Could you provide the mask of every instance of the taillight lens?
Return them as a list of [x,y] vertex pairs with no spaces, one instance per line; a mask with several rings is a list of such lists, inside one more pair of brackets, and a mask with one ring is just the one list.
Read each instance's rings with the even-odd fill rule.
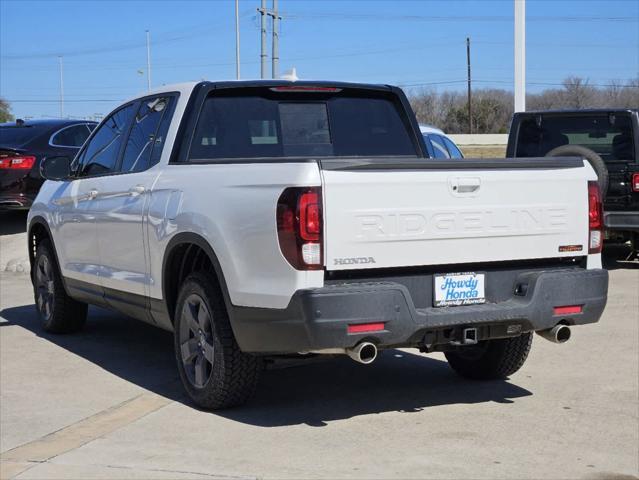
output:
[[600,253],[602,249],[603,239],[603,213],[600,189],[596,181],[589,181],[588,186],[589,222],[589,253]]
[[17,156],[13,157],[9,157],[0,159],[0,169],[5,169],[26,170],[31,169],[35,163],[37,157],[31,156]]
[[639,173],[634,173],[632,177],[632,190],[635,192],[639,192]]
[[299,270],[317,270],[322,268],[323,260],[323,249],[322,200],[320,187],[295,187],[284,190],[278,201],[277,208],[277,227],[279,244],[283,255],[292,266]]

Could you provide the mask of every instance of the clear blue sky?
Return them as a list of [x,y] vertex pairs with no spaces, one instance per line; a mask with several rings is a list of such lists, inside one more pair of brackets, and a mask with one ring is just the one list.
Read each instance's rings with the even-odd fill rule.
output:
[[[106,114],[123,99],[146,90],[146,77],[137,70],[146,70],[145,28],[151,31],[153,85],[200,79],[231,79],[235,77],[234,1],[228,0],[188,1],[55,1],[0,0],[0,95],[10,101],[15,115],[21,117],[57,116],[59,88],[58,54],[64,57],[65,114],[81,117],[98,113]],[[295,65],[301,78],[393,83],[413,88],[419,83],[440,90],[465,88],[466,68],[465,37],[471,36],[474,86],[512,89],[513,69],[513,1],[301,0],[279,0],[282,16],[280,54],[281,73]],[[548,84],[557,84],[570,75],[586,77],[594,84],[605,84],[614,79],[626,80],[639,77],[639,0],[527,0],[527,78],[529,91],[538,91]],[[256,10],[260,0],[240,0],[242,78],[258,78],[260,33]]]

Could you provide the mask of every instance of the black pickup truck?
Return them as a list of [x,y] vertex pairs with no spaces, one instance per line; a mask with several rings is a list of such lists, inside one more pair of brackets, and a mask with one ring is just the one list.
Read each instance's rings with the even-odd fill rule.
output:
[[604,204],[605,239],[612,241],[631,242],[634,256],[639,249],[639,109],[591,109],[585,110],[537,111],[516,113],[512,119],[506,157],[575,156],[583,157],[590,162],[598,176]]

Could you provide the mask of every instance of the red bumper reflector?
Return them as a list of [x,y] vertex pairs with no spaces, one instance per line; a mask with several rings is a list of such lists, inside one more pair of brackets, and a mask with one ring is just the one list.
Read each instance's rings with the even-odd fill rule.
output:
[[572,314],[577,314],[582,313],[582,307],[584,306],[579,305],[576,305],[572,306],[564,306],[554,307],[554,316]]
[[380,331],[384,330],[384,322],[379,322],[377,323],[353,324],[349,325],[347,330],[349,334],[352,333],[362,333]]

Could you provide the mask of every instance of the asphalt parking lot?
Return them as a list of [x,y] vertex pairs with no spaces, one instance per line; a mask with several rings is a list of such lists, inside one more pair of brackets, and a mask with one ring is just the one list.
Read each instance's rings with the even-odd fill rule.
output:
[[92,308],[86,330],[73,336],[48,335],[41,330],[35,311],[28,275],[24,274],[24,214],[0,216],[0,271],[0,299],[0,478],[537,478],[630,479],[639,477],[639,263],[617,262],[620,251],[610,251],[607,260],[611,278],[608,306],[599,324],[575,328],[570,343],[556,346],[536,336],[531,354],[524,368],[507,381],[475,383],[455,377],[441,354],[427,355],[401,350],[384,352],[377,362],[365,367],[343,357],[271,369],[263,376],[257,396],[244,408],[214,413],[194,409],[182,392],[173,358],[171,334],[106,311]]

